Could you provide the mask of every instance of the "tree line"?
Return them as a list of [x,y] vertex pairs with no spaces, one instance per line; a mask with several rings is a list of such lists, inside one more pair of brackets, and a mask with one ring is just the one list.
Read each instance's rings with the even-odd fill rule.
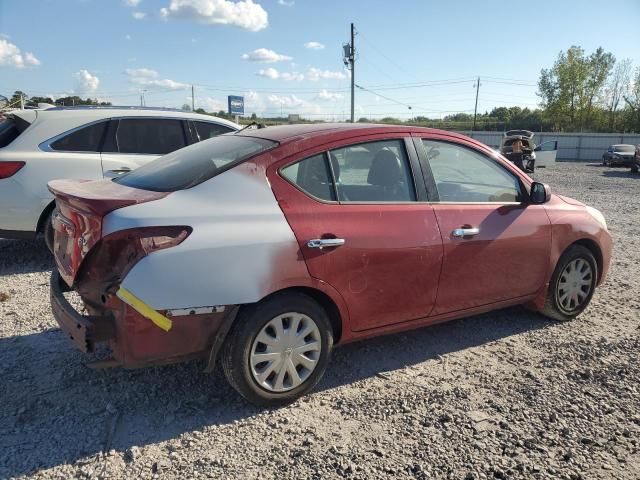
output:
[[[542,69],[537,83],[540,108],[534,109],[515,107],[497,107],[488,112],[478,113],[476,120],[476,130],[502,131],[508,129],[525,129],[535,131],[545,131],[628,132],[640,132],[640,66],[634,69],[630,59],[616,61],[614,55],[599,48],[588,56],[580,46],[571,46],[566,52],[562,50],[551,68]],[[471,130],[473,123],[473,115],[466,112],[445,116],[442,120],[419,116],[405,122],[414,124],[448,129]],[[381,123],[399,123],[399,119],[387,117],[380,120],[372,120]],[[360,122],[373,121],[361,117]]]

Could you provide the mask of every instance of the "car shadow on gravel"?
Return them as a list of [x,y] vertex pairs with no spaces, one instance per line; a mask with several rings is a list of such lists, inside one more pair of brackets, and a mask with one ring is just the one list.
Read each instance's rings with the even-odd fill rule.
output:
[[626,170],[611,170],[603,171],[602,175],[606,177],[615,178],[627,178],[640,179],[640,174],[634,173],[628,169]]
[[[39,333],[0,339],[0,432],[0,478],[19,476],[38,470],[75,462],[111,449],[123,452],[133,446],[144,446],[164,441],[180,446],[180,434],[215,426],[221,427],[258,414],[261,410],[245,402],[229,387],[220,371],[210,375],[202,374],[203,364],[199,362],[130,371],[119,369],[92,370],[83,365],[87,357],[76,351],[57,328]],[[511,308],[430,327],[347,345],[336,349],[326,375],[314,392],[321,392],[373,377],[377,374],[411,366],[449,353],[474,347],[532,330],[549,327],[554,324],[540,315],[519,308]],[[309,396],[299,402],[311,401]]]
[[26,240],[16,240],[0,239],[0,276],[12,274],[21,274],[39,272],[51,270],[54,265],[54,260],[52,255],[42,239]]

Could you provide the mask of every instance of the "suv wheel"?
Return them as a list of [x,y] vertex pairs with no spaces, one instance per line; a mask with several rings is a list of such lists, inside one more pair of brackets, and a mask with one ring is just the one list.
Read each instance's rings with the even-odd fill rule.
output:
[[586,247],[575,245],[566,250],[558,261],[550,283],[545,304],[541,312],[548,317],[561,321],[570,320],[576,317],[588,306],[595,289],[597,278],[597,264],[593,255]]
[[43,231],[44,239],[46,246],[52,254],[54,251],[54,231],[52,222],[54,213],[55,213],[55,207],[48,215],[45,220],[43,227]]
[[333,344],[332,328],[325,310],[308,296],[298,293],[287,293],[277,295],[255,305],[244,307],[238,315],[221,351],[221,363],[227,380],[247,400],[259,406],[268,407],[284,405],[292,402],[310,390],[320,380],[328,364]]

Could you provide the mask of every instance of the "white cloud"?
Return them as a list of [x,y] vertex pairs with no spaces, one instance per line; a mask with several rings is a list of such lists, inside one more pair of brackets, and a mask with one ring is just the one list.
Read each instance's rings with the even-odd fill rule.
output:
[[190,85],[172,80],[159,78],[159,73],[155,70],[144,68],[137,69],[126,69],[125,72],[130,83],[140,87],[157,87],[172,90],[178,90],[190,87]]
[[141,2],[141,0],[124,0],[124,2],[127,6],[132,7],[137,7]]
[[124,38],[127,40],[131,40],[132,38],[130,34],[126,34]]
[[251,0],[241,0],[237,1],[225,0],[171,0],[169,6],[160,10],[161,17],[165,19],[185,19],[194,20],[206,24],[218,24],[231,25],[252,31],[262,30],[268,26],[268,15],[261,5],[255,3]]
[[18,68],[23,68],[26,66],[38,66],[41,62],[30,52],[26,52],[23,54],[19,48],[5,38],[0,38],[0,67],[4,66]]
[[[216,113],[221,110],[226,111],[227,105],[223,102],[219,100],[212,97],[206,97],[202,98],[196,97],[196,109],[201,108],[208,112],[212,112]],[[191,97],[186,97],[190,103]]]
[[276,53],[275,51],[264,48],[259,48],[249,53],[245,53],[240,57],[245,60],[269,63],[292,60],[292,57]]
[[323,70],[312,67],[307,71],[306,75],[309,80],[314,81],[329,79],[344,79],[348,77],[344,72],[340,71],[335,71]]
[[279,79],[287,81],[301,81],[304,79],[304,75],[298,72],[279,72],[276,68],[268,67],[270,68],[263,69],[258,72],[257,75],[274,80]]
[[145,18],[147,14],[145,12],[137,11],[132,13],[132,17],[137,20],[141,20]]
[[80,93],[91,93],[95,92],[98,88],[100,82],[98,76],[91,74],[87,69],[83,69],[73,74],[73,77],[76,79],[77,85],[75,92]]
[[290,7],[294,5],[296,1],[292,0],[278,0],[278,4],[284,6]]
[[319,42],[313,41],[311,41],[304,44],[304,47],[308,49],[317,50],[321,50],[325,48],[325,45]]
[[315,98],[320,100],[329,101],[336,101],[344,98],[344,95],[337,93],[330,92],[325,89],[323,89],[317,94]]
[[268,105],[273,107],[278,106],[285,108],[293,108],[300,107],[308,103],[294,95],[275,95],[273,94],[268,96],[266,100]]

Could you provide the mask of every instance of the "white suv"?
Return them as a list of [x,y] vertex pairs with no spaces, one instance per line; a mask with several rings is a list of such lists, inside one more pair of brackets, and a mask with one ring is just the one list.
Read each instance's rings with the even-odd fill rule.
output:
[[16,110],[0,118],[0,238],[31,238],[40,233],[44,234],[47,245],[51,248],[52,240],[51,217],[55,204],[46,184],[51,180],[64,178],[99,179],[127,172],[160,156],[213,136],[238,130],[239,126],[232,122],[216,117],[175,110],[137,107],[55,107],[46,109]]

